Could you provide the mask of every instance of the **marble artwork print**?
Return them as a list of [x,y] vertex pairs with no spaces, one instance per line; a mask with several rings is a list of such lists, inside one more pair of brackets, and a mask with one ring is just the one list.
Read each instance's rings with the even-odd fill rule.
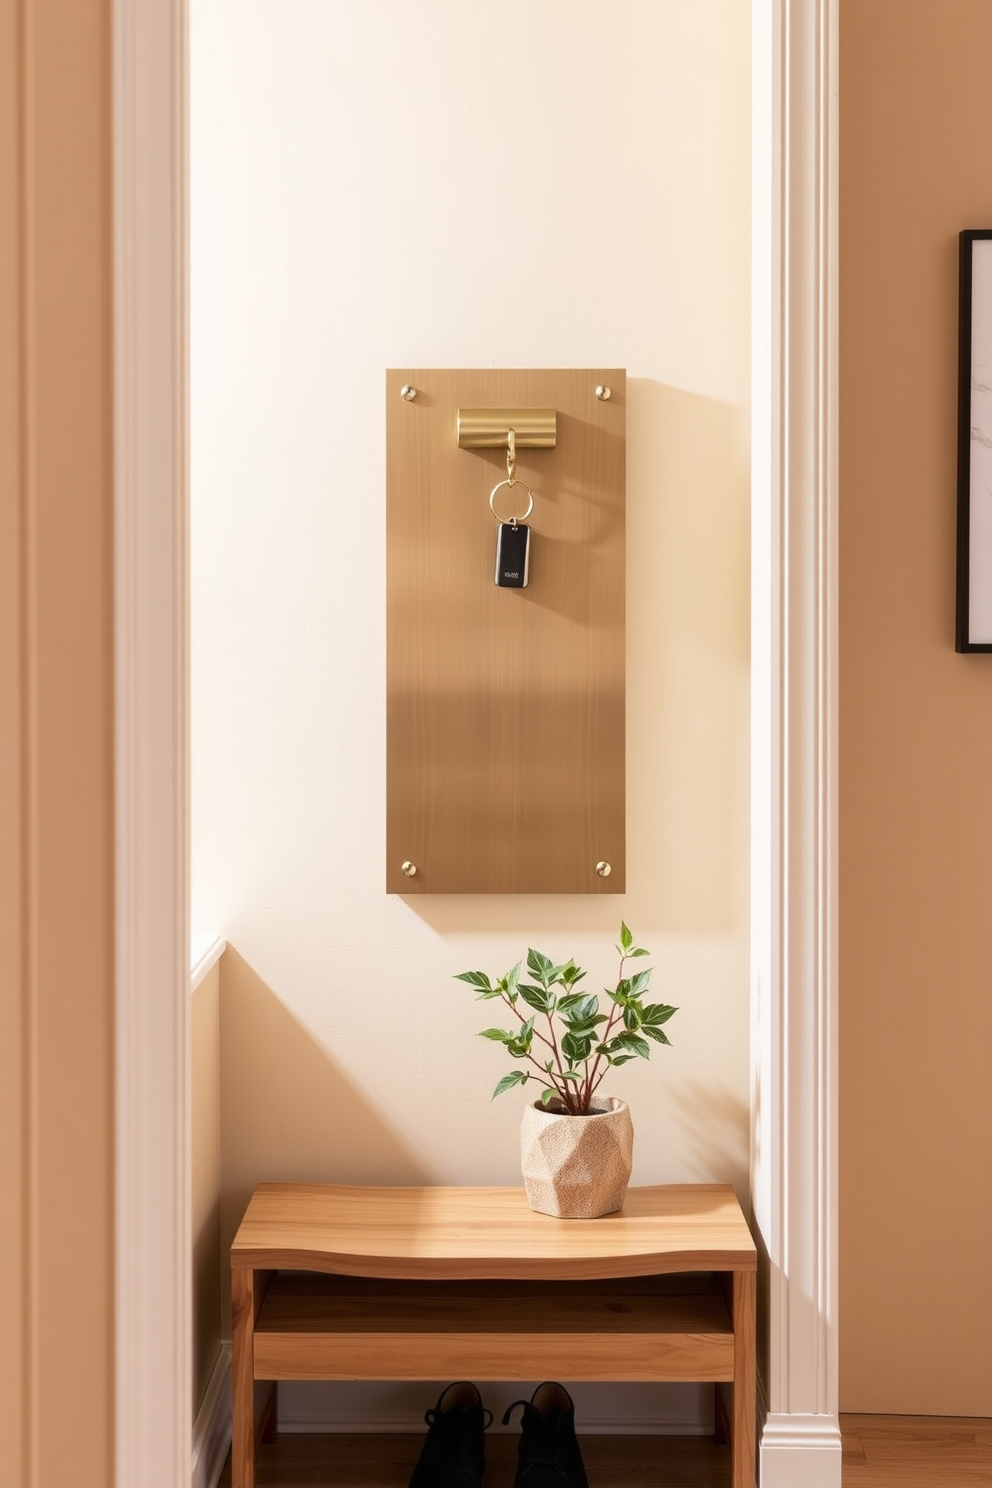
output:
[[992,238],[981,238],[972,241],[971,368],[970,460],[969,583],[968,633],[971,644],[992,644]]

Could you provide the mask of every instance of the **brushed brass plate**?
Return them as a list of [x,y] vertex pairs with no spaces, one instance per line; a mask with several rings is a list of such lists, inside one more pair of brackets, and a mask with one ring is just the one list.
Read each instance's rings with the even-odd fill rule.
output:
[[459,408],[457,418],[457,441],[460,449],[506,448],[508,429],[514,430],[517,448],[554,448],[557,441],[556,409],[527,409],[511,408],[489,409]]
[[[388,893],[623,893],[625,881],[625,372],[599,368],[590,370],[391,370],[387,376],[387,889]],[[493,581],[496,529],[488,494],[506,474],[505,451],[457,447],[458,408],[556,409],[557,447],[517,451],[517,476],[534,492],[529,585],[523,589],[500,589]],[[606,401],[595,394],[604,384],[612,390]],[[400,396],[403,386],[417,389],[413,399]]]

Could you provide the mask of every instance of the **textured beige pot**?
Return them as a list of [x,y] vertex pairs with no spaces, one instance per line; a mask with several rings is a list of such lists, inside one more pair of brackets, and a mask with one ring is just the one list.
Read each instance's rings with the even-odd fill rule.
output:
[[521,1135],[522,1174],[530,1206],[536,1211],[561,1218],[592,1219],[615,1211],[622,1207],[632,1168],[633,1128],[627,1104],[615,1097],[594,1098],[593,1113],[582,1117],[557,1113],[532,1103],[524,1111]]

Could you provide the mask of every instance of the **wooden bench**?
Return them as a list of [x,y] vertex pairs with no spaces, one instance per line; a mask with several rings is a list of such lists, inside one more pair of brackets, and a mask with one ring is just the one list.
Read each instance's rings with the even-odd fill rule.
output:
[[631,1188],[620,1212],[592,1221],[554,1219],[531,1211],[522,1189],[482,1187],[359,1187],[268,1183],[257,1186],[232,1246],[233,1360],[233,1488],[254,1488],[256,1443],[275,1430],[278,1380],[410,1380],[711,1381],[733,1387],[730,1407],[721,1413],[731,1433],[733,1488],[755,1488],[755,1247],[731,1187],[722,1185],[679,1185]]

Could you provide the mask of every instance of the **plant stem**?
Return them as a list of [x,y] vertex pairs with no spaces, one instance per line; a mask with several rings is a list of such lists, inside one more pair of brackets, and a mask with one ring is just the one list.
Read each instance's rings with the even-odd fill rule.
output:
[[[540,1079],[546,1085],[550,1085],[560,1099],[567,1103],[567,1097],[565,1089],[567,1082],[559,1083],[553,1073],[549,1071],[530,1053],[524,1057],[540,1071]],[[528,1078],[536,1078],[534,1075]]]
[[[564,1101],[570,1114],[579,1114],[581,1110],[581,1097],[576,1110],[576,1097],[579,1093],[578,1086],[574,1092],[570,1089],[574,1082],[562,1079],[561,1084],[565,1092],[561,1097]],[[553,1023],[552,1014],[548,1011],[547,1015],[555,1062],[559,1071],[562,1072],[562,1060]]]
[[[587,1077],[582,1087],[582,1109],[587,1111],[593,1095],[605,1076],[606,1068],[596,1077],[603,1056],[597,1054],[591,1072]],[[607,1043],[615,1023],[620,1014],[619,1006],[614,1004],[607,1025],[600,1043]],[[626,957],[621,953],[617,984],[622,982]]]
[[[565,1107],[568,1114],[581,1115],[587,1111],[588,1103],[595,1086],[589,1087],[589,1081],[577,1084],[561,1079],[562,1061],[551,1013],[547,1013],[551,1035],[550,1041],[535,1026],[531,1031],[552,1053],[559,1072],[557,1076],[546,1068],[530,1053],[526,1057],[540,1072],[540,1080],[552,1089]],[[501,999],[516,1019],[520,1016],[518,1009],[505,992],[500,992]],[[615,1019],[615,1013],[607,1026],[607,1034]]]
[[[554,1090],[559,1099],[567,1103],[567,1096],[563,1088],[556,1079],[553,1073],[549,1071],[536,1060],[533,1055],[527,1054],[526,1058],[540,1071],[540,1081]],[[533,1075],[528,1078],[538,1078]]]
[[[557,1050],[553,1044],[534,1027],[533,1033],[553,1052],[560,1067],[560,1061]],[[519,1011],[507,995],[506,993],[500,993],[501,998],[516,1018],[520,1017]]]

